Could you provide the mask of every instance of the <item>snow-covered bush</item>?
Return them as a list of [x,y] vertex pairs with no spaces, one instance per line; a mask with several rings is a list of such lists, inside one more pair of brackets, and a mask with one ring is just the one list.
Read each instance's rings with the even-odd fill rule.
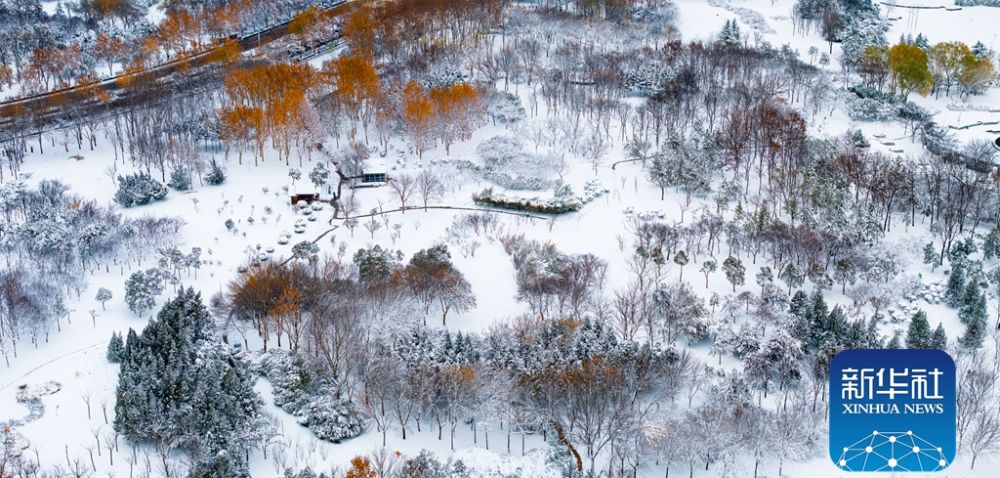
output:
[[582,195],[578,197],[581,203],[586,204],[609,192],[609,190],[603,186],[599,179],[593,179],[584,184],[584,191]]
[[115,202],[125,207],[131,207],[135,205],[144,205],[150,202],[164,199],[168,192],[166,187],[158,181],[152,178],[148,173],[141,172],[118,177],[118,189],[114,197]]
[[852,95],[847,98],[847,110],[850,118],[857,121],[884,121],[894,119],[898,113],[899,109],[896,105],[872,98],[863,98]]
[[215,159],[211,159],[209,166],[209,173],[205,177],[205,182],[210,185],[220,185],[225,181],[226,177],[225,173],[219,165]]
[[274,349],[261,356],[260,371],[272,383],[274,401],[276,405],[297,418],[298,423],[310,429],[318,438],[335,443],[358,436],[365,430],[365,422],[352,402],[338,398],[335,387],[327,380],[315,376],[304,366],[300,357],[288,350]]
[[541,190],[548,189],[552,184],[550,178],[552,170],[547,163],[547,157],[527,153],[523,149],[523,145],[518,139],[508,136],[496,136],[481,143],[477,148],[477,153],[482,161],[481,165],[468,164],[468,167],[481,175],[490,182],[507,189],[520,190]]
[[1000,0],[955,0],[955,5],[964,7],[969,6],[979,6],[996,7],[1000,8]]
[[583,204],[578,198],[526,198],[516,197],[494,192],[492,188],[488,188],[473,196],[474,202],[485,206],[522,211],[550,214],[561,214],[579,210]]
[[525,110],[518,97],[510,93],[504,92],[498,92],[489,99],[487,107],[487,112],[495,123],[505,124],[509,124],[521,121],[525,118],[526,114]]
[[418,82],[426,89],[435,89],[448,87],[466,81],[467,76],[458,68],[450,65],[444,65],[435,68]]
[[167,186],[179,191],[186,191],[191,189],[191,179],[190,171],[182,165],[177,165],[172,170],[170,174],[170,179]]
[[621,73],[624,88],[631,93],[643,95],[651,95],[659,91],[663,85],[672,79],[676,76],[676,71],[672,68],[660,63],[647,61],[644,61],[635,66],[626,68]]

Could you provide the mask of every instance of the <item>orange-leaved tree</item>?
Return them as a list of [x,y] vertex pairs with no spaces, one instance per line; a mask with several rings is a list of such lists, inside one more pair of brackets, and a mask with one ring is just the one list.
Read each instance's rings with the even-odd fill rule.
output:
[[297,35],[304,39],[309,37],[322,20],[322,14],[318,7],[313,5],[299,13],[288,23],[288,34]]
[[349,14],[345,19],[342,26],[342,33],[347,42],[350,47],[353,54],[372,58],[375,54],[375,44],[376,30],[379,25],[375,22],[373,13],[370,7],[366,4],[362,4]]
[[367,457],[355,456],[351,461],[351,468],[347,470],[345,478],[376,478],[378,474]]
[[113,65],[116,61],[120,61],[127,51],[127,46],[124,40],[120,36],[108,35],[103,32],[99,33],[94,46],[94,52],[98,58],[105,62],[108,68],[108,74],[113,76]]
[[428,136],[433,126],[434,114],[434,105],[422,86],[411,80],[405,86],[403,92],[403,101],[402,116],[411,135],[415,149],[421,158],[427,144]]
[[[370,57],[358,55],[345,55],[324,64],[323,69],[324,76],[336,88],[336,97],[342,101],[346,111],[353,112],[353,120],[361,123],[364,131],[366,144],[368,140],[368,126],[376,105],[382,94],[381,80],[373,65]],[[351,131],[352,139],[354,135],[354,127]]]
[[317,83],[317,75],[311,66],[305,63],[280,63],[231,68],[224,81],[227,102],[222,106],[222,116],[231,116],[233,111],[242,108],[247,112],[256,110],[260,112],[259,122],[251,123],[230,121],[230,125],[234,127],[241,125],[252,126],[257,145],[255,157],[255,165],[263,157],[265,140],[269,138],[279,153],[279,159],[284,158],[287,164],[292,141],[300,136],[301,130],[307,126],[311,105],[307,96]]
[[434,109],[437,121],[438,131],[445,146],[446,154],[450,154],[450,146],[456,137],[464,139],[471,135],[475,113],[479,104],[479,92],[468,83],[462,82],[455,84],[430,90],[429,96],[434,105]]

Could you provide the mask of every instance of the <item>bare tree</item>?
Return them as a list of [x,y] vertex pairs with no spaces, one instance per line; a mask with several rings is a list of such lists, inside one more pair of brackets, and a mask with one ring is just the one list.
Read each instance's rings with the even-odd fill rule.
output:
[[396,194],[400,204],[400,208],[404,212],[411,197],[414,191],[416,181],[415,181],[414,177],[406,174],[401,174],[401,175],[391,178],[389,182],[390,186]]
[[616,291],[612,304],[614,311],[615,322],[619,333],[623,340],[630,341],[634,339],[644,323],[643,313],[647,309],[644,303],[646,299],[637,284],[633,280],[624,290]]
[[974,469],[977,459],[982,453],[996,450],[1000,444],[1000,417],[995,406],[985,407],[976,415],[971,431],[967,436],[966,444],[971,454],[970,470]]
[[423,169],[416,177],[416,186],[422,202],[425,211],[427,210],[428,204],[431,200],[441,197],[444,192],[444,185],[438,175],[428,169]]

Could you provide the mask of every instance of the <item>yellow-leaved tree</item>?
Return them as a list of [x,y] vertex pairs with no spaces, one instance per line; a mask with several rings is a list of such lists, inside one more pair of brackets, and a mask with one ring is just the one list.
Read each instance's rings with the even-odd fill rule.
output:
[[912,91],[926,97],[933,85],[933,77],[928,66],[928,56],[925,51],[916,45],[905,43],[901,43],[889,48],[888,59],[895,87],[902,93],[904,100]]

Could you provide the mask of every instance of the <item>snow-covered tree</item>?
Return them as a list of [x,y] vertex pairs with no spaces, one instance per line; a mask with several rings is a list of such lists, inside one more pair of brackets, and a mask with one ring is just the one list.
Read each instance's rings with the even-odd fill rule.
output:
[[114,429],[135,443],[155,441],[171,447],[190,451],[196,461],[211,461],[220,453],[226,453],[241,464],[245,451],[258,443],[269,431],[261,411],[262,402],[253,389],[254,376],[240,360],[232,356],[227,346],[213,337],[214,324],[198,293],[184,288],[175,298],[167,302],[139,336],[131,331],[127,339],[117,387]]
[[120,363],[124,360],[125,350],[124,342],[121,335],[117,333],[113,333],[107,348],[106,355],[108,362],[113,363]]
[[105,307],[105,303],[113,298],[112,292],[108,288],[100,287],[94,299],[101,303],[102,309],[106,309]]
[[735,19],[730,19],[725,21],[724,25],[718,36],[718,41],[728,45],[739,45],[742,41],[742,35],[738,24]]
[[186,191],[191,189],[192,183],[190,170],[185,166],[178,164],[171,171],[168,186],[179,191]]
[[907,348],[916,349],[931,348],[934,346],[932,338],[932,334],[925,311],[920,310],[912,318],[909,326],[906,338],[906,344]]
[[737,286],[742,286],[745,282],[745,267],[740,259],[730,256],[723,262],[722,268],[725,273],[727,279],[732,285],[734,293]]
[[132,274],[126,282],[125,301],[130,310],[141,316],[145,312],[152,309],[155,305],[155,300],[158,295],[162,293],[164,289],[163,280],[163,271],[155,268],[142,271],[137,271]]
[[322,162],[317,162],[309,174],[310,181],[315,185],[317,189],[321,189],[325,185],[326,185],[331,173],[328,167]]
[[226,179],[226,175],[224,171],[214,158],[209,162],[209,171],[205,178],[205,182],[210,185],[220,185],[224,183]]
[[161,200],[165,198],[167,194],[167,188],[153,178],[148,173],[140,172],[139,173],[129,174],[125,176],[118,176],[118,189],[114,196],[115,202],[124,207],[129,207],[148,204],[153,201]]

